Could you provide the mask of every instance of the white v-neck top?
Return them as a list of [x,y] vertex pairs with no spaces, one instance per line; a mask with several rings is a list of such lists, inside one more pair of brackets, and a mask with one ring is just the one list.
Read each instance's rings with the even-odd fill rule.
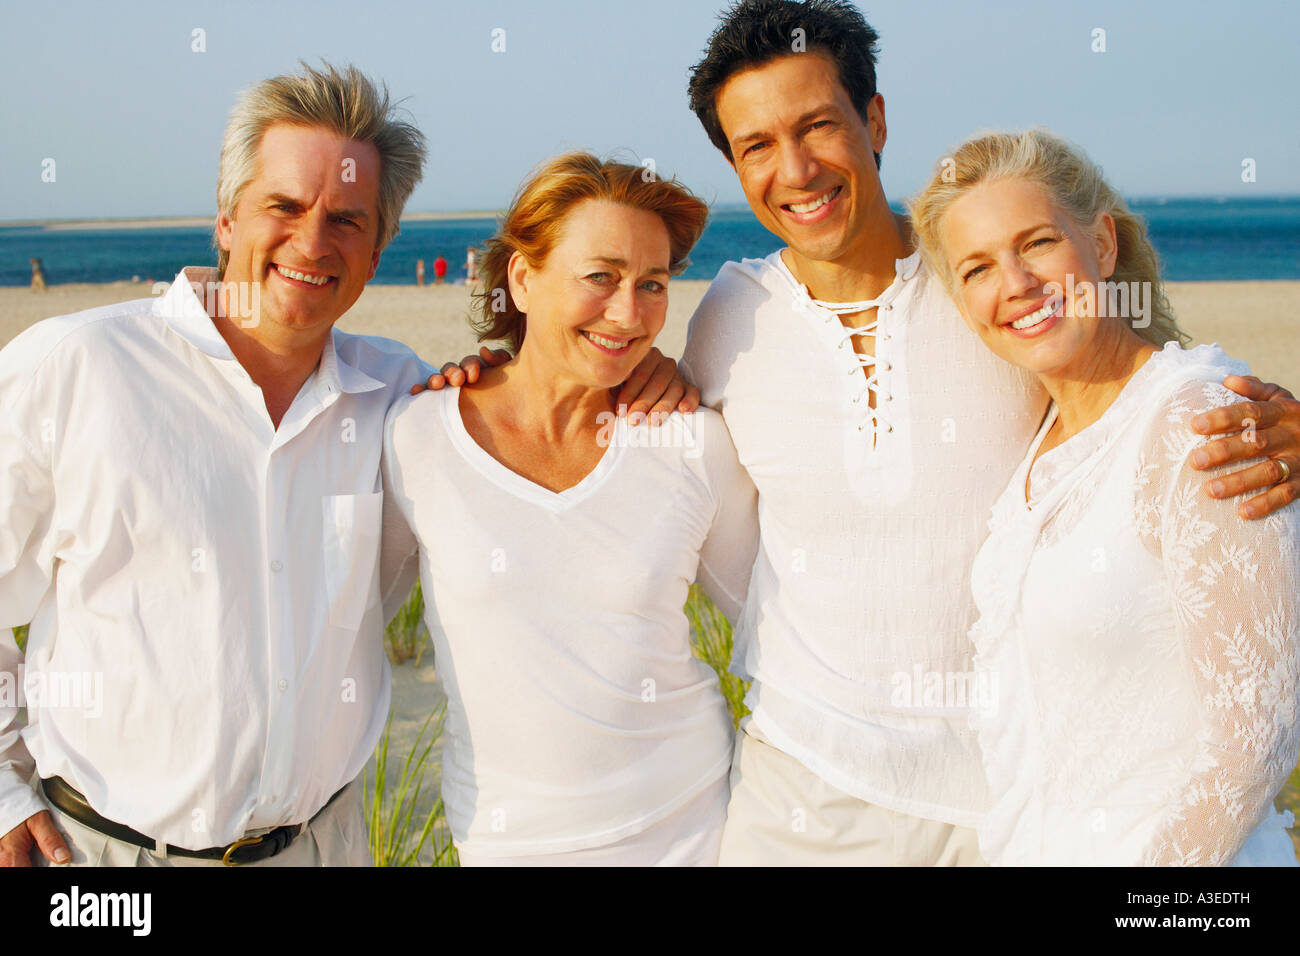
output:
[[973,569],[973,590],[981,615],[972,633],[980,682],[994,692],[971,720],[979,734],[992,796],[991,808],[979,827],[980,851],[990,863],[1016,865],[1295,864],[1294,847],[1270,803],[1294,766],[1300,741],[1300,513],[1293,507],[1251,523],[1237,517],[1238,499],[1212,500],[1201,487],[1214,474],[1193,471],[1186,459],[1206,442],[1188,424],[1197,414],[1240,400],[1220,384],[1227,375],[1250,372],[1210,345],[1184,351],[1172,343],[1148,359],[1098,421],[1032,462],[1031,501],[1025,502],[1025,481],[1035,451],[1055,419],[1054,409],[993,512],[991,531]]
[[[969,589],[969,567],[986,533],[988,512],[1028,446],[1047,406],[1046,396],[1032,376],[994,356],[968,327],[917,254],[897,262],[895,281],[875,300],[875,367],[865,371],[841,317],[813,301],[776,254],[724,265],[693,316],[682,365],[684,375],[701,389],[704,404],[722,412],[743,466],[757,487],[761,543],[745,615],[737,629],[733,671],[754,682],[746,702],[767,739],[840,790],[895,811],[971,827],[985,807],[986,789],[963,688],[973,669],[967,632],[975,616]],[[957,692],[935,696],[927,691],[936,682]]]
[[449,699],[441,787],[456,844],[479,856],[554,853],[605,845],[636,834],[688,803],[729,771],[732,726],[713,671],[692,654],[683,604],[696,577],[731,618],[740,613],[757,544],[756,494],[739,465],[721,417],[707,409],[688,416],[674,414],[659,428],[611,420],[604,435],[610,444],[596,468],[577,485],[557,493],[537,485],[498,462],[471,438],[460,415],[458,388],[399,401],[388,417],[385,439],[385,549],[397,536],[414,534],[439,675]]

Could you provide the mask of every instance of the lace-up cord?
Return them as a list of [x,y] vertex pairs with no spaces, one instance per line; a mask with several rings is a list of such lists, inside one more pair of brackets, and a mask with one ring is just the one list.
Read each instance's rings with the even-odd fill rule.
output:
[[[858,363],[857,373],[864,369],[870,369],[863,388],[853,399],[854,404],[861,404],[864,397],[871,392],[876,399],[874,407],[868,402],[866,412],[874,434],[878,435],[882,425],[887,432],[892,431],[892,424],[880,413],[882,401],[880,375],[880,363],[876,356],[860,353],[855,350],[854,354]],[[862,335],[876,336],[879,323],[879,300],[871,300],[849,303],[835,303],[813,300],[815,304],[837,315],[853,314],[877,307],[877,317],[865,325],[853,328],[846,328],[839,344],[841,348],[855,336]],[[889,370],[886,362],[885,371]],[[859,428],[865,427],[866,421]]]

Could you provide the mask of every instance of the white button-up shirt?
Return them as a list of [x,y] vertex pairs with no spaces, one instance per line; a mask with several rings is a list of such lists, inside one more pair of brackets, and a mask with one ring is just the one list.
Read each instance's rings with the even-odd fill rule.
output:
[[[977,743],[967,723],[973,651],[967,633],[976,615],[969,584],[970,565],[987,532],[989,510],[1018,463],[1046,409],[1046,396],[1031,375],[996,358],[969,328],[916,254],[896,263],[896,279],[875,301],[875,367],[865,371],[841,317],[814,301],[775,253],[765,259],[724,264],[692,319],[682,368],[701,391],[704,404],[721,410],[742,463],[758,489],[759,551],[744,616],[737,625],[733,670],[754,682],[747,699],[756,725],[772,742],[840,790],[897,812],[968,826],[976,824],[988,800]],[[871,316],[848,321],[872,326]]]
[[[391,403],[432,371],[399,342],[334,332],[277,430],[267,413],[262,392],[232,354],[189,282],[216,279],[213,271],[190,270],[159,299],[134,301],[39,322],[0,350],[0,628],[0,834],[45,807],[28,782],[34,763],[41,777],[60,776],[83,793],[99,814],[161,841],[192,849],[224,845],[255,829],[306,821],[361,771],[380,736],[389,705],[390,675],[381,640],[384,621],[378,566],[382,505],[379,467],[385,414]],[[31,621],[25,665],[8,627]],[[25,688],[27,725],[18,718]]]

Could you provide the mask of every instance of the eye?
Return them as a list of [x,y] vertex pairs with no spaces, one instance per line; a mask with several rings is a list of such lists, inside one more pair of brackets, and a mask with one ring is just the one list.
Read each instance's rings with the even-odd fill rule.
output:
[[658,293],[666,291],[666,285],[657,280],[648,280],[642,284],[641,289],[654,293]]
[[596,272],[583,277],[587,280],[597,284],[607,284],[612,277],[610,273],[606,272]]
[[1056,237],[1047,236],[1041,237],[1032,241],[1028,244],[1027,248],[1033,248],[1045,244],[1052,244],[1057,241]]
[[981,265],[973,268],[965,273],[962,277],[964,282],[968,281],[982,272],[986,267]]
[[335,217],[335,221],[339,223],[357,227],[358,225],[355,221],[347,217],[341,216]]
[[745,149],[742,155],[748,156],[754,153],[755,151],[760,150],[766,147],[768,143],[762,142],[758,142],[751,145]]

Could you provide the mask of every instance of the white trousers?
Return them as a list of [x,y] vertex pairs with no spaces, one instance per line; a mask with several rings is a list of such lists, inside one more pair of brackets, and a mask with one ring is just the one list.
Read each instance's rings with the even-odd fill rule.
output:
[[[334,802],[317,814],[286,849],[268,859],[247,865],[268,867],[291,866],[373,866],[362,811],[361,785],[359,779],[350,783]],[[66,866],[223,866],[222,862],[163,855],[107,836],[82,825],[56,808],[50,807],[55,823],[67,842],[72,858]],[[32,856],[37,865],[49,865],[39,851],[34,850]]]
[[975,830],[892,811],[853,797],[831,786],[794,758],[773,746],[748,717],[738,730],[731,774],[731,796],[719,859],[720,866],[915,866],[982,865]]

